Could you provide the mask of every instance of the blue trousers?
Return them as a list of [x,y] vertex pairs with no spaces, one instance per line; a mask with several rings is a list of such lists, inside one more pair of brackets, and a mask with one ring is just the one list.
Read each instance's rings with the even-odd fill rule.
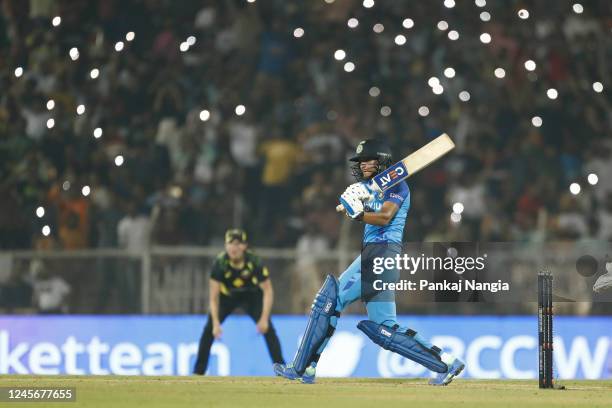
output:
[[[341,275],[339,279],[339,295],[336,310],[341,312],[348,306],[353,303],[361,297],[361,256],[360,254]],[[394,300],[392,301],[374,301],[366,303],[366,309],[369,320],[391,327],[395,325],[399,325],[401,330],[405,331],[407,328],[400,325],[397,321],[396,305]],[[417,340],[427,347],[432,347],[431,343],[417,333]],[[386,256],[393,256],[393,249],[391,246],[391,252]],[[399,253],[400,247],[398,244],[396,253]]]

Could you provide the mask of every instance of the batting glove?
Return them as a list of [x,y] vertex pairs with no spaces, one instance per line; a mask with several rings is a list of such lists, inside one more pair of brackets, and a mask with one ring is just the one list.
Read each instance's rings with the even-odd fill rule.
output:
[[355,219],[359,219],[363,215],[364,211],[364,207],[363,203],[356,195],[346,191],[340,197],[340,201],[349,217]]
[[345,191],[351,194],[361,201],[369,201],[372,196],[372,192],[365,183],[354,183],[349,186]]

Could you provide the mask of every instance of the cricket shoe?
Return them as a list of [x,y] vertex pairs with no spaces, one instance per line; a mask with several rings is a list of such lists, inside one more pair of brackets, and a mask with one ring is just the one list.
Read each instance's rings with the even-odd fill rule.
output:
[[315,367],[308,367],[305,371],[303,375],[300,375],[294,368],[292,364],[287,364],[287,365],[276,363],[273,366],[274,371],[277,376],[283,377],[290,380],[299,380],[305,384],[313,384],[315,381]]
[[301,378],[301,382],[305,384],[314,384],[315,382],[315,368],[312,366],[308,366],[310,367],[307,367],[304,373]]
[[458,358],[455,358],[452,364],[450,364],[448,369],[446,373],[440,373],[434,378],[429,381],[429,385],[440,386],[445,386],[449,384],[455,377],[461,373],[465,366],[464,362]]

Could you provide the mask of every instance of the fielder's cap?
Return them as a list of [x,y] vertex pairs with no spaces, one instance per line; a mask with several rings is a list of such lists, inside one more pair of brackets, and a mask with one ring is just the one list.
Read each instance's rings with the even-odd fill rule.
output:
[[225,236],[225,242],[228,243],[233,242],[231,241],[237,240],[242,243],[246,243],[247,241],[247,235],[245,231],[241,229],[230,229],[226,231]]

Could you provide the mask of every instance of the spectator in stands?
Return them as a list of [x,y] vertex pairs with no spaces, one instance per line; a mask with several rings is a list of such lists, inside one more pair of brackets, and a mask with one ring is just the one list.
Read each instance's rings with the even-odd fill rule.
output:
[[293,277],[292,281],[293,287],[291,291],[293,300],[292,311],[295,313],[303,313],[308,312],[312,303],[312,299],[319,289],[323,281],[323,275],[319,268],[320,259],[317,258],[330,249],[330,242],[318,230],[317,225],[309,222],[306,226],[306,231],[298,240],[296,246],[296,261],[293,271]]
[[589,229],[587,221],[579,207],[578,202],[575,197],[571,196],[569,192],[561,197],[559,214],[557,218],[557,235],[562,238],[576,240],[588,235]]
[[34,304],[40,314],[61,314],[69,312],[68,303],[68,297],[71,292],[71,287],[65,280],[58,276],[51,273],[41,261],[40,267],[36,268],[33,284],[34,294]]
[[130,200],[127,204],[127,213],[119,222],[117,226],[117,232],[119,247],[124,248],[135,253],[140,253],[145,250],[149,246],[151,230],[151,225],[149,217],[139,206],[136,202]]
[[298,146],[291,138],[282,136],[281,129],[276,128],[272,130],[272,137],[261,144],[260,148],[260,152],[263,157],[263,167],[261,183],[263,188],[260,194],[262,202],[260,206],[262,210],[261,222],[263,226],[271,224],[271,219],[273,215],[286,215],[291,197],[291,178],[296,169],[296,164],[300,159],[300,151]]
[[[149,217],[142,208],[136,201],[129,201],[127,204],[127,214],[119,222],[117,229],[119,247],[126,249],[134,254],[140,255],[147,250],[150,244],[152,224]],[[120,298],[123,303],[122,311],[134,313],[139,309],[140,290],[139,292],[140,264],[138,260],[130,261],[124,264],[126,267],[114,271],[110,279],[114,282]]]

